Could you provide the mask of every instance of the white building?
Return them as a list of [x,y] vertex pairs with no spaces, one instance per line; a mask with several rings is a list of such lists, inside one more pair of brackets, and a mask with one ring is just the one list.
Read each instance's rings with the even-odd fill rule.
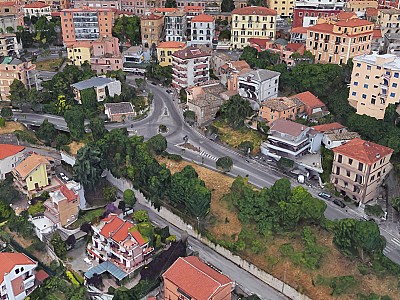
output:
[[0,144],[0,180],[1,180],[5,179],[5,175],[11,172],[11,170],[15,168],[18,162],[24,157],[24,152],[22,151],[26,148],[22,146],[21,146],[5,144]]
[[51,6],[43,2],[38,1],[23,6],[24,16],[29,18],[33,16],[40,18],[41,16],[45,16],[47,18],[51,18]]
[[143,50],[141,45],[137,46],[131,46],[130,48],[123,52],[123,64],[128,63],[141,64],[144,60],[144,55]]
[[200,84],[209,80],[209,70],[210,66],[211,54],[203,50],[193,47],[188,47],[184,49],[177,51],[172,54],[172,63],[173,75],[172,86],[177,89],[185,88]]
[[12,253],[7,252],[3,253],[0,253],[0,299],[15,300],[23,300],[36,288],[35,281],[35,270],[38,265],[38,263],[34,261],[24,254],[20,253]]
[[72,88],[75,95],[75,99],[81,104],[81,91],[87,89],[94,88],[96,95],[97,101],[101,102],[105,100],[107,95],[107,90],[110,97],[114,97],[116,95],[121,95],[121,82],[115,78],[97,77],[93,77],[91,78],[71,85]]
[[212,47],[212,42],[214,38],[215,32],[215,21],[214,17],[204,14],[196,16],[191,20],[191,37],[190,46],[199,46],[204,45],[208,47]]
[[238,76],[238,89],[239,95],[245,98],[253,100],[259,103],[268,99],[274,98],[278,98],[278,93],[279,79],[280,73],[273,71],[261,69],[257,69],[244,74]]
[[168,41],[186,41],[186,34],[187,26],[186,13],[181,11],[177,11],[168,14],[164,16],[165,24],[165,40]]
[[16,34],[12,34],[4,33],[0,35],[0,55],[3,56],[15,56],[20,57],[20,52],[23,50],[22,41],[18,41],[16,37]]
[[331,149],[335,148],[355,138],[360,138],[359,134],[355,132],[348,131],[346,127],[339,123],[336,122],[314,126],[311,128],[323,134],[322,142],[326,148]]

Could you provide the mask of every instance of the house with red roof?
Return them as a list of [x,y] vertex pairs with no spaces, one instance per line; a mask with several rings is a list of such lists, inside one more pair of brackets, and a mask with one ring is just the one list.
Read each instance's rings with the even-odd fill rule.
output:
[[25,5],[23,6],[24,16],[30,18],[33,16],[39,18],[42,16],[44,16],[49,19],[51,18],[51,7],[50,5],[40,1],[36,1]]
[[314,117],[318,115],[321,117],[325,115],[329,114],[329,112],[326,107],[324,103],[319,99],[315,95],[308,91],[304,91],[306,92],[299,93],[292,96],[289,98],[295,98],[303,103],[304,103],[304,111],[308,117]]
[[191,35],[189,44],[196,47],[200,46],[204,46],[211,47],[215,34],[215,17],[205,14],[201,14],[196,16],[191,19],[190,24]]
[[381,192],[380,188],[386,176],[392,168],[390,161],[393,150],[390,148],[358,138],[355,138],[340,146],[333,149],[334,154],[331,177],[330,181],[338,192],[361,204],[364,204],[378,198]]
[[[110,214],[109,216],[101,220],[99,225],[92,225],[92,227],[94,232],[91,243],[88,244],[87,249],[88,255],[100,263],[106,262],[115,266],[124,274],[123,277],[127,276],[146,263],[154,248],[150,247],[148,239],[141,234],[135,224],[130,221],[121,219],[117,214]],[[120,277],[115,277],[120,280]]]
[[0,299],[17,300],[24,300],[37,286],[37,281],[36,274],[39,274],[39,279],[44,280],[45,278],[44,274],[48,275],[43,270],[40,274],[35,272],[38,265],[38,263],[22,253],[4,252],[0,254]]
[[10,173],[11,172],[13,168],[15,168],[18,163],[24,156],[24,152],[25,147],[17,145],[1,144],[0,145],[0,180],[6,179],[5,178],[6,174]]
[[203,262],[196,256],[190,256],[188,257],[181,257],[176,260],[166,272],[162,275],[163,279],[163,285],[164,299],[175,300],[185,299],[200,300],[218,300],[222,299],[227,300],[231,300],[231,294],[236,284],[228,277],[215,270]]

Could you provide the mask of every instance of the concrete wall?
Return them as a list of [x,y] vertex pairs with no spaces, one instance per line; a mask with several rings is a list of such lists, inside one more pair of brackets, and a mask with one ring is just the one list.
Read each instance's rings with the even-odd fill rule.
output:
[[294,300],[312,300],[309,297],[300,293],[290,286],[286,284],[252,264],[238,256],[233,254],[228,250],[221,246],[214,244],[210,241],[196,232],[190,225],[186,223],[179,217],[164,207],[161,207],[160,210],[155,209],[142,193],[133,189],[132,183],[124,179],[117,179],[109,172],[107,172],[107,180],[112,184],[122,191],[126,189],[130,189],[134,190],[138,203],[144,205],[149,209],[178,228],[184,228],[188,234],[203,242],[207,246],[253,275],[277,290],[282,292],[286,296]]

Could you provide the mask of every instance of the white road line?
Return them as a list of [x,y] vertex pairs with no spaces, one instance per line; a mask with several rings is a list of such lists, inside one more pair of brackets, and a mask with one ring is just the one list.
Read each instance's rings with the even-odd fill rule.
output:
[[391,240],[394,244],[395,244],[400,247],[400,241],[398,239],[394,238]]

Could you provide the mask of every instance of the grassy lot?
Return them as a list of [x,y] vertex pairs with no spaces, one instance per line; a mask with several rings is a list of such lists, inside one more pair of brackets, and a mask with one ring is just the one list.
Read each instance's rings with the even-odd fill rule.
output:
[[[260,241],[259,251],[255,251],[249,246],[243,251],[239,252],[241,256],[269,273],[282,280],[286,277],[286,282],[290,285],[313,299],[322,299],[326,300],[341,299],[348,300],[357,298],[357,294],[368,295],[372,293],[379,295],[388,295],[393,299],[399,299],[398,279],[391,276],[376,276],[368,265],[363,264],[358,260],[345,257],[333,244],[333,235],[319,227],[311,227],[312,231],[316,237],[316,243],[323,251],[320,267],[314,270],[308,269],[302,265],[300,253],[305,250],[302,230],[272,236],[267,238],[259,236],[255,228],[241,224],[237,217],[237,211],[231,202],[224,195],[229,193],[233,178],[186,161],[177,162],[163,158],[158,158],[159,163],[165,163],[172,173],[182,170],[187,165],[192,165],[206,185],[212,191],[211,210],[207,220],[206,230],[217,240],[231,242],[236,241],[239,234],[246,236],[246,245],[250,245],[254,241]],[[323,283],[330,277],[353,275],[356,283],[350,286],[341,296],[332,295],[334,289]],[[295,252],[291,255],[283,255],[280,250],[284,244],[290,244]],[[361,268],[368,269],[368,272],[360,272]]]
[[253,143],[254,147],[252,153],[255,154],[259,152],[261,143],[267,139],[265,135],[257,131],[244,127],[240,129],[236,130],[233,129],[227,124],[224,121],[218,120],[212,123],[218,130],[218,135],[220,140],[224,143],[232,147],[238,148],[238,147],[242,142],[249,141]]
[[76,156],[75,155],[77,154],[78,150],[85,146],[85,143],[83,142],[72,141],[69,145],[67,145],[69,148],[69,154]]
[[12,133],[17,130],[24,131],[26,130],[26,127],[20,123],[18,122],[11,121],[7,121],[5,127],[0,127],[0,134],[7,134]]
[[92,220],[99,217],[103,215],[104,211],[104,208],[99,208],[97,209],[96,209],[88,211],[82,211],[79,216],[77,220],[69,226],[70,229],[74,229],[79,228],[82,224],[92,222]]
[[38,70],[47,71],[57,71],[58,69],[62,64],[64,60],[63,58],[54,58],[56,59],[51,59],[43,61],[37,62],[35,62],[37,71]]

